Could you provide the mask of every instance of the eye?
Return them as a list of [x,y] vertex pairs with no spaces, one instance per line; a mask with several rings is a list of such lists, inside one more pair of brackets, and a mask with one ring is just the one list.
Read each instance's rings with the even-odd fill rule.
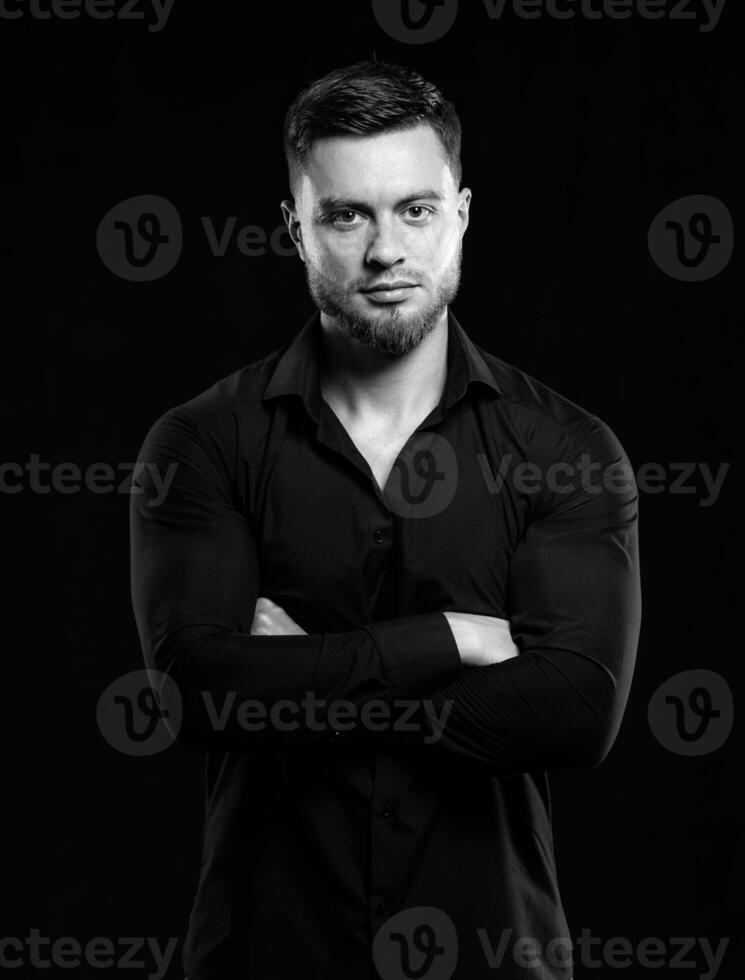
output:
[[411,205],[406,210],[406,212],[413,223],[419,224],[423,224],[429,221],[433,214],[433,210],[423,205]]
[[348,227],[356,227],[359,222],[354,219],[361,219],[362,216],[357,212],[352,210],[342,210],[330,215],[329,219],[334,225]]

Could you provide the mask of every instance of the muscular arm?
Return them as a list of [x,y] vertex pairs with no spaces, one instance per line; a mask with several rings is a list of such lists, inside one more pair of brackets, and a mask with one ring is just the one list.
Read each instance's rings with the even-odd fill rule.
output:
[[[610,429],[596,419],[576,448],[575,463],[582,452],[603,468],[586,476],[586,487],[577,478],[571,492],[556,496],[552,506],[531,523],[511,559],[508,583],[511,631],[520,655],[489,666],[464,666],[460,675],[429,696],[433,717],[448,719],[435,741],[438,728],[425,713],[425,736],[388,730],[383,737],[428,745],[427,750],[457,755],[484,766],[496,775],[556,768],[594,766],[603,760],[616,738],[629,693],[640,627],[641,605],[637,528],[637,491],[626,455]],[[619,463],[625,464],[626,478],[610,481],[609,475]]]
[[[293,728],[267,725],[248,731],[236,709],[227,713],[224,728],[212,723],[207,702],[219,713],[225,705],[257,700],[268,708],[284,698],[299,706],[309,692],[327,703],[349,700],[359,709],[368,701],[418,697],[456,677],[461,668],[458,650],[444,616],[438,613],[415,615],[347,631],[312,635],[251,635],[251,626],[260,589],[260,571],[255,534],[234,499],[227,461],[231,455],[183,408],[166,413],[150,430],[141,449],[130,512],[132,601],[146,664],[173,679],[183,703],[183,721],[176,740],[193,751],[292,746],[335,734],[329,726],[320,732],[307,725],[305,709],[292,714]],[[175,464],[174,478],[162,502],[152,474],[165,474]]]

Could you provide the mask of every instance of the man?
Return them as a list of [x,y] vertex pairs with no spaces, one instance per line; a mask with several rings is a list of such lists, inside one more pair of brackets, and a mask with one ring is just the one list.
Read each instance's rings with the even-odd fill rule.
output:
[[[598,765],[616,738],[629,690],[640,622],[636,489],[624,451],[605,423],[473,343],[448,309],[457,291],[471,192],[460,186],[460,127],[453,105],[415,72],[383,63],[364,63],[331,73],[302,92],[286,115],[285,142],[292,196],[281,205],[318,311],[289,343],[158,418],[141,447],[141,493],[132,496],[132,581],[134,606],[147,666],[167,676],[161,698],[181,694],[184,721],[174,733],[185,748],[209,754],[202,872],[184,947],[188,980],[384,978],[572,977],[570,939],[557,884],[547,770]],[[177,464],[169,496],[157,507],[151,472]],[[282,311],[263,315],[269,331]]]

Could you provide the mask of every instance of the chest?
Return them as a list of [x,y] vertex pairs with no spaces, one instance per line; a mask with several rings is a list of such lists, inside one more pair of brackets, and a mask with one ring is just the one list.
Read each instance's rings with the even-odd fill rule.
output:
[[263,594],[275,598],[309,632],[337,630],[406,613],[449,608],[504,616],[508,563],[519,531],[516,511],[507,493],[490,493],[479,460],[491,448],[484,443],[480,426],[461,427],[453,417],[437,428],[360,426],[337,418],[326,421],[312,439],[285,429],[275,447],[271,437],[262,462],[251,469],[256,482],[254,525],[258,532]]
[[370,418],[363,420],[355,418],[345,412],[341,404],[326,391],[325,398],[334,422],[343,433],[342,437],[349,440],[368,465],[381,492],[385,492],[385,488],[394,465],[401,452],[426,416],[432,411],[428,408],[417,416],[394,423],[386,418]]
[[394,463],[416,428],[415,423],[407,430],[378,430],[346,423],[345,428],[350,439],[368,465],[378,486],[384,491]]

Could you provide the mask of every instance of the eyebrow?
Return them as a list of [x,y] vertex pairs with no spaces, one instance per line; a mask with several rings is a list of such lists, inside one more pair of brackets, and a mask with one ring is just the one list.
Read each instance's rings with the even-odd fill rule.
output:
[[[371,210],[367,202],[350,198],[329,196],[320,199],[317,209],[319,213],[327,213],[331,211],[348,209],[350,210],[367,211]],[[398,209],[415,201],[424,199],[440,201],[444,200],[444,195],[434,189],[428,188],[410,194],[394,203],[394,207]]]

